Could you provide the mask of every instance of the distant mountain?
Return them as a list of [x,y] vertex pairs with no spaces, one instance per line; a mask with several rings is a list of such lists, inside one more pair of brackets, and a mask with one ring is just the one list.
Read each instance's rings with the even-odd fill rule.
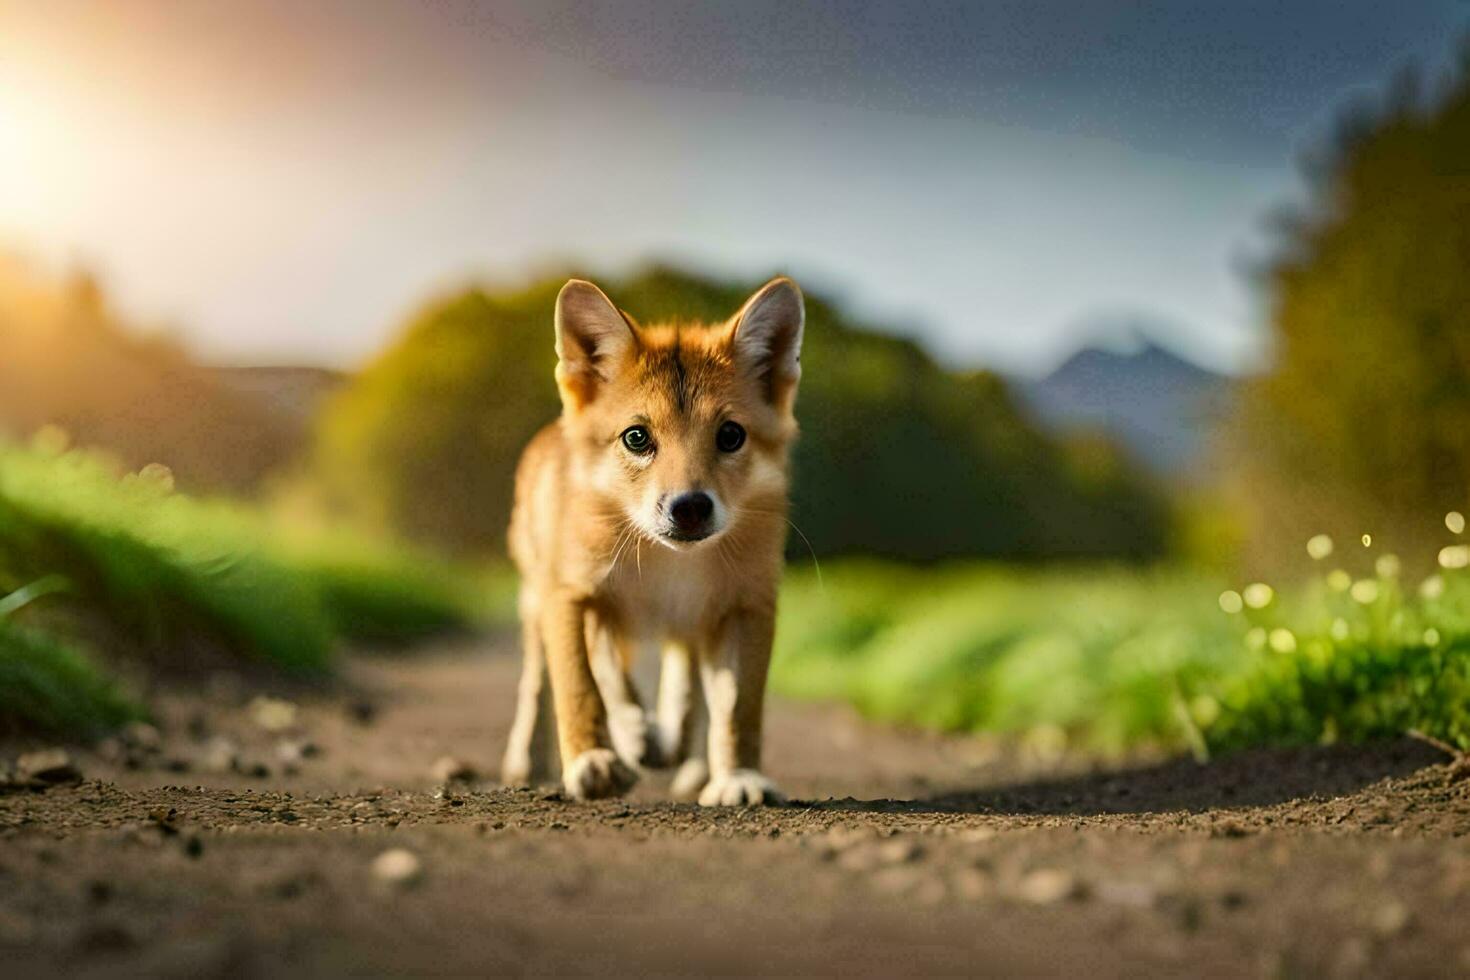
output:
[[1014,385],[1023,405],[1040,424],[1055,431],[1088,431],[1108,434],[1154,473],[1169,478],[1187,478],[1205,464],[1215,427],[1229,408],[1234,381],[1230,377],[1207,370],[1145,339],[1134,350],[1122,351],[1093,348],[1082,349],[1042,380],[1015,380]]

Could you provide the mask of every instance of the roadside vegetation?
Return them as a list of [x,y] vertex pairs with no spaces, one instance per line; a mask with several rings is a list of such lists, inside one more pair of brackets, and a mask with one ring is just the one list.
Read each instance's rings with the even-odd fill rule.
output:
[[[1111,755],[1145,747],[1208,754],[1253,745],[1358,741],[1415,732],[1461,750],[1470,749],[1470,572],[1463,571],[1470,549],[1454,542],[1439,553],[1440,569],[1418,581],[1406,581],[1400,561],[1390,554],[1347,556],[1372,569],[1357,576],[1331,562],[1329,538],[1311,540],[1321,570],[1304,583],[1280,591],[1263,582],[1235,585],[1179,569],[1022,570],[978,564],[926,569],[871,563],[829,563],[821,579],[811,572],[794,572],[784,597],[772,686],[786,696],[847,701],[872,718],[950,731],[993,732],[1015,737],[1043,754],[1074,748]],[[1458,514],[1450,515],[1451,527],[1464,527]]]
[[[128,474],[103,454],[67,450],[59,430],[42,430],[30,446],[0,445],[0,597],[0,726],[84,733],[137,714],[108,679],[107,662],[126,659],[155,670],[188,669],[204,658],[238,658],[298,674],[325,673],[342,642],[393,644],[476,623],[484,607],[482,578],[404,548],[348,533],[292,528],[247,505],[177,493],[169,470],[156,465]],[[96,654],[83,653],[92,638],[100,638]]]

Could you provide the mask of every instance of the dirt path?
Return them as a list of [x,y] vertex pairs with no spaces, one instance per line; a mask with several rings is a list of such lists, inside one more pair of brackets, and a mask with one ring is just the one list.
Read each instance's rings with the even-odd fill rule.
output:
[[[503,791],[484,781],[440,790],[431,769],[445,753],[490,770],[508,724],[515,667],[508,651],[489,644],[352,664],[349,693],[291,692],[298,709],[259,703],[223,678],[208,699],[166,699],[160,745],[147,733],[80,757],[83,783],[0,795],[0,960],[8,977],[47,973],[172,975],[607,973],[1222,975],[1463,975],[1470,971],[1470,781],[1448,784],[1433,752],[1409,742],[1374,749],[1252,754],[1203,768],[1184,762],[1096,774],[1030,768],[982,741],[904,733],[864,724],[843,710],[773,705],[768,770],[800,803],[777,810],[712,811],[660,802],[661,777],[649,778],[631,800],[576,806],[553,791]],[[406,848],[420,863],[416,882],[391,885],[374,872],[374,860],[391,848]]]

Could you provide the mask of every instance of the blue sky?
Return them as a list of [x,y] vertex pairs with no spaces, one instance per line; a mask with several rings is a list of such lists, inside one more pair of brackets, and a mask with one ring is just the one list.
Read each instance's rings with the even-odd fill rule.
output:
[[1252,363],[1263,352],[1260,301],[1239,270],[1266,249],[1265,215],[1301,194],[1294,167],[1347,95],[1380,87],[1406,60],[1441,67],[1470,20],[1470,3],[1246,2],[765,3],[469,4],[85,4],[0,2],[0,241],[58,267],[81,261],[97,268],[126,313],[175,328],[210,359],[354,363],[375,350],[426,295],[471,278],[510,283],[553,266],[612,274],[654,257],[753,280],[780,269],[840,298],[864,316],[912,333],[954,362],[1040,372],[1078,345],[1140,321],[1195,358],[1223,368]]

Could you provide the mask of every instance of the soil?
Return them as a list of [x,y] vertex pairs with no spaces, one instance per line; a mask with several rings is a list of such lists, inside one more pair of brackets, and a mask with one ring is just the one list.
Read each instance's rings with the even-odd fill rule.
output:
[[[1420,743],[1248,753],[1212,763],[1158,759],[1100,770],[1072,760],[1032,760],[987,740],[922,734],[868,724],[842,708],[771,704],[766,769],[797,801],[783,808],[712,810],[665,802],[666,775],[651,773],[628,800],[574,804],[554,789],[504,790],[488,778],[441,783],[451,768],[491,774],[509,722],[516,664],[506,641],[494,639],[394,657],[355,657],[342,685],[329,690],[278,690],[272,703],[238,679],[220,675],[204,694],[160,693],[159,729],[139,728],[94,750],[71,752],[82,781],[0,792],[0,960],[7,975],[264,976],[322,974],[971,974],[1444,976],[1470,973],[1470,780],[1453,780],[1441,754]],[[38,746],[0,744],[0,759]]]

